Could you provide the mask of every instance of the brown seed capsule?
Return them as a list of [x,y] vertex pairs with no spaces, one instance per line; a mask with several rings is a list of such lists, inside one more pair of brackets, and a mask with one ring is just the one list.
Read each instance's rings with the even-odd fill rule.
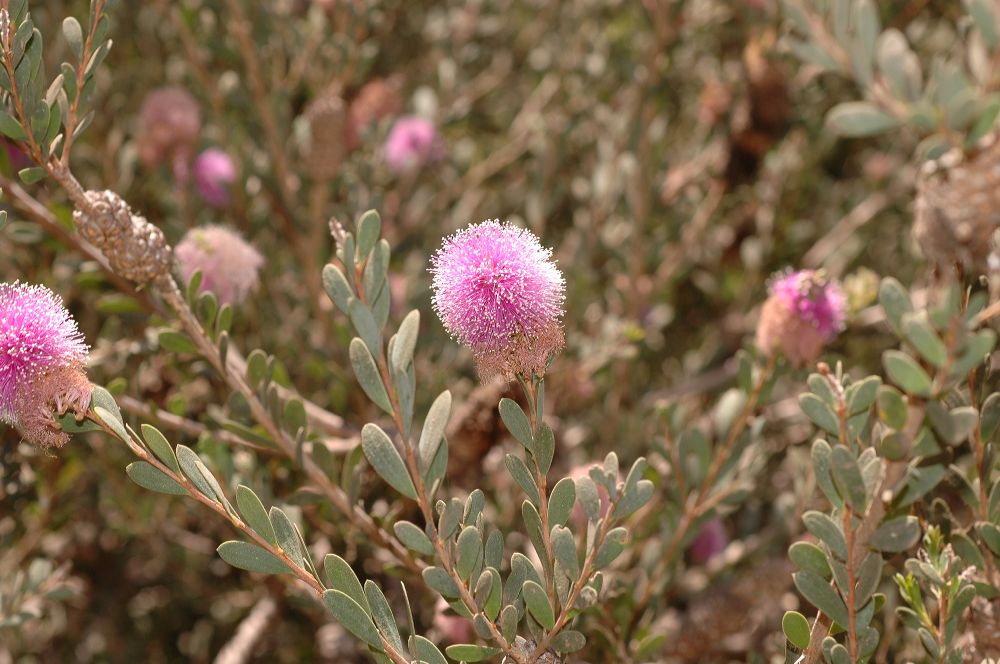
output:
[[347,109],[343,100],[335,90],[329,90],[323,93],[306,107],[304,115],[310,128],[310,139],[305,149],[306,165],[309,175],[316,180],[329,180],[337,175],[346,153],[345,130],[347,119]]
[[74,221],[80,234],[102,252],[115,272],[138,284],[150,282],[161,276],[169,274],[172,258],[172,251],[161,230],[133,211],[119,195],[111,191],[89,191],[84,193],[90,204],[90,210],[76,209],[73,214]]
[[994,253],[993,234],[1000,226],[1000,143],[995,136],[979,147],[976,153],[966,157],[959,150],[952,150],[941,157],[924,165],[918,178],[913,234],[924,255],[940,268],[947,269],[956,264],[980,274],[989,273],[989,257]]

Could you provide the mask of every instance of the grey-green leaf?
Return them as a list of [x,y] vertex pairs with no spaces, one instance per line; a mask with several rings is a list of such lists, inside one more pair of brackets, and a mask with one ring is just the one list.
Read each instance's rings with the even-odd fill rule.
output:
[[907,393],[923,397],[931,396],[932,382],[930,377],[922,367],[910,356],[898,350],[888,350],[883,355],[883,364],[890,378]]
[[533,435],[530,423],[528,418],[521,407],[514,400],[507,398],[502,398],[499,404],[499,410],[501,417],[509,432],[526,448],[531,452],[533,449]]
[[827,545],[836,556],[843,560],[847,558],[847,547],[843,532],[834,520],[826,514],[816,511],[807,511],[802,518],[806,527],[810,532]]
[[358,381],[368,398],[387,413],[392,414],[393,409],[381,376],[373,357],[365,343],[360,338],[356,337],[350,342],[349,351],[351,363]]
[[381,639],[373,621],[370,615],[353,599],[339,590],[328,590],[323,593],[324,603],[342,626],[355,636],[369,644],[379,652],[383,651]]
[[362,446],[365,456],[374,469],[385,481],[402,494],[412,499],[417,500],[416,490],[401,455],[386,433],[377,425],[370,423],[363,427],[361,436]]
[[539,584],[529,580],[525,582],[522,591],[526,606],[532,615],[541,625],[547,629],[553,629],[555,622],[555,616],[551,605],[545,591]]
[[[445,433],[451,411],[452,397],[449,390],[445,390],[435,400],[428,411],[419,439],[418,448],[423,468],[427,468],[433,459]],[[396,348],[400,344],[397,339]]]
[[848,624],[848,616],[847,609],[842,599],[834,590],[827,581],[809,571],[798,571],[793,576],[795,585],[805,598],[821,611],[841,625]]
[[345,594],[355,601],[367,611],[369,610],[367,598],[359,579],[349,564],[342,558],[335,554],[327,554],[324,559],[324,568],[327,581],[332,588]]
[[404,651],[402,640],[391,608],[384,594],[373,581],[367,580],[364,585],[364,591],[372,612],[372,616],[378,630],[389,642],[396,651],[400,652]]
[[830,110],[826,118],[826,125],[841,136],[854,138],[876,135],[897,127],[899,122],[895,117],[886,113],[870,102],[860,101],[853,101],[839,104]]
[[423,555],[429,556],[434,554],[434,547],[431,541],[421,528],[410,522],[405,520],[396,522],[392,527],[398,539],[407,547]]
[[920,536],[920,527],[916,516],[900,516],[883,522],[872,535],[869,541],[870,545],[881,551],[892,553],[906,551],[916,544]]
[[130,479],[140,486],[149,490],[174,495],[188,495],[187,490],[171,478],[150,464],[144,461],[139,461],[129,464],[126,468],[126,472]]
[[272,544],[277,544],[277,538],[267,512],[259,498],[253,491],[244,485],[239,485],[236,492],[237,506],[248,526],[259,535]]
[[268,551],[255,544],[236,540],[223,542],[217,549],[220,556],[223,560],[234,567],[248,571],[273,574],[290,573],[289,568],[277,557]]
[[575,538],[570,530],[562,526],[557,525],[553,528],[552,535],[552,544],[555,557],[572,581],[576,581],[580,574],[580,568]]
[[554,487],[549,497],[549,517],[550,527],[554,525],[564,525],[568,520],[573,508],[576,497],[576,491],[575,482],[570,478],[563,478]]

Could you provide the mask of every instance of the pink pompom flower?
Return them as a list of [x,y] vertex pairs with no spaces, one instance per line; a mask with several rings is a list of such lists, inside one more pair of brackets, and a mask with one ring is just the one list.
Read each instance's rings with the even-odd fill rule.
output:
[[202,198],[208,205],[219,208],[227,206],[230,200],[230,187],[237,177],[236,165],[230,156],[222,150],[217,148],[208,148],[198,155],[194,164],[194,180],[197,190]]
[[216,295],[220,303],[240,303],[259,283],[258,271],[265,261],[260,253],[237,233],[223,226],[208,225],[189,231],[175,248],[175,255],[181,276],[185,281],[189,281],[197,270],[202,272],[200,291],[210,291]]
[[82,372],[88,356],[88,348],[75,322],[57,295],[44,286],[15,283],[0,283],[0,420],[18,427],[28,441],[47,447],[64,445],[68,438],[60,429],[52,414],[53,408],[62,415],[72,410],[81,418],[90,406],[91,385]]
[[484,377],[500,374],[509,379],[517,375],[543,374],[552,355],[562,348],[564,341],[562,327],[565,281],[551,257],[551,250],[542,247],[537,237],[529,231],[498,220],[489,220],[469,227],[445,239],[441,248],[432,259],[430,270],[433,276],[433,306],[446,329],[453,338],[472,349]]
[[200,107],[196,99],[183,87],[169,86],[152,90],[145,98],[139,113],[136,139],[139,158],[145,166],[152,167],[164,163],[172,165],[176,175],[179,179],[187,178],[187,170],[200,135],[202,124]]
[[826,278],[820,271],[810,270],[780,272],[769,284],[769,297],[763,306],[756,333],[756,342],[761,351],[769,356],[781,351],[795,366],[802,366],[817,359],[824,345],[830,341],[844,328],[846,316],[846,299],[839,284]]
[[391,170],[397,173],[401,173],[416,167],[442,158],[444,153],[442,143],[435,126],[429,120],[416,116],[406,116],[397,120],[391,129],[383,148],[385,158]]

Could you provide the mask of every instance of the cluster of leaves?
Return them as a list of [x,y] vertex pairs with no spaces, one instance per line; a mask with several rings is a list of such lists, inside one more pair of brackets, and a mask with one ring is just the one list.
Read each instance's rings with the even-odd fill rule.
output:
[[783,4],[793,36],[789,38],[789,48],[803,60],[825,72],[833,72],[854,80],[863,93],[865,100],[839,103],[828,112],[827,123],[834,132],[847,137],[872,136],[905,127],[923,139],[917,149],[919,158],[934,159],[952,147],[971,148],[993,129],[1000,107],[1000,84],[992,65],[1000,46],[999,19],[996,5],[989,0],[965,0],[964,5],[969,19],[964,26],[950,26],[956,46],[962,46],[964,50],[939,54],[926,72],[905,35],[894,27],[883,28],[877,3],[867,0],[785,0]]
[[[921,525],[917,515],[928,504],[943,513],[952,544],[966,566],[976,566],[989,580],[976,589],[986,598],[996,597],[995,561],[990,542],[996,527],[990,523],[988,496],[997,491],[991,480],[993,438],[996,427],[996,393],[977,406],[982,383],[976,383],[976,370],[995,348],[996,333],[982,328],[979,316],[986,301],[985,293],[966,294],[955,281],[940,289],[939,302],[927,309],[915,309],[906,290],[895,280],[885,279],[878,296],[887,321],[902,341],[904,350],[888,349],[883,354],[884,372],[893,385],[883,384],[879,375],[851,381],[842,372],[814,374],[808,380],[810,391],[800,396],[799,403],[806,415],[836,442],[832,445],[822,438],[812,444],[812,463],[817,483],[832,507],[829,512],[809,511],[802,516],[804,524],[815,540],[794,543],[788,553],[798,569],[794,576],[796,587],[833,625],[811,630],[804,615],[787,613],[782,625],[792,645],[808,651],[818,638],[825,661],[835,663],[868,661],[879,644],[879,633],[871,622],[886,599],[876,591],[883,575],[884,556],[909,551],[921,538]],[[967,591],[956,601],[957,592],[971,583],[944,581],[959,576],[939,530],[928,529],[926,548],[930,563],[906,563],[917,579],[898,577],[905,599],[919,611],[906,618],[927,617],[919,593],[920,580],[940,585],[942,627],[929,642],[930,632],[908,618],[904,623],[917,630],[936,661],[942,661],[963,612],[976,592]],[[947,475],[961,484],[960,494],[968,502],[975,523],[965,524],[930,496]],[[970,455],[974,461],[967,471],[957,464]]]

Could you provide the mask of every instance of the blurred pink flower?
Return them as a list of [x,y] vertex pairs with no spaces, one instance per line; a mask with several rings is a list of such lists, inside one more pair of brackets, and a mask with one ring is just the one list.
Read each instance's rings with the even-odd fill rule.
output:
[[194,165],[194,179],[197,190],[206,203],[214,207],[223,207],[229,204],[230,198],[230,185],[236,180],[237,172],[235,163],[227,153],[217,148],[207,148],[196,158]]
[[704,564],[723,551],[729,543],[729,538],[723,523],[720,518],[714,518],[704,524],[699,532],[689,546],[689,552],[693,561],[698,564]]
[[223,226],[210,225],[190,230],[174,250],[180,272],[184,281],[189,281],[196,271],[200,270],[202,274],[200,292],[210,291],[216,295],[220,303],[240,303],[258,284],[258,271],[265,261],[260,253],[237,233]]
[[176,86],[157,88],[146,95],[139,113],[136,139],[140,161],[147,167],[152,167],[169,162],[178,178],[185,178],[201,132],[201,114],[198,102],[186,89]]
[[407,116],[398,119],[392,127],[384,145],[384,154],[389,167],[395,172],[399,173],[442,158],[444,153],[440,138],[434,125],[426,119],[416,116]]
[[846,316],[846,299],[838,283],[826,279],[822,273],[814,270],[782,272],[774,278],[769,287],[770,297],[764,302],[756,332],[756,343],[760,350],[768,356],[780,351],[796,366],[801,366],[816,360],[824,345],[834,338],[844,327]]
[[471,622],[467,619],[451,612],[448,603],[441,597],[435,605],[435,614],[433,620],[433,625],[439,633],[443,642],[451,644],[467,643],[474,639]]
[[549,358],[563,346],[562,321],[565,283],[562,274],[551,259],[551,250],[542,247],[537,237],[529,231],[498,220],[489,220],[469,227],[448,237],[431,261],[433,306],[451,337],[471,348],[484,375],[502,374],[509,379],[518,374],[544,373]]
[[90,406],[90,385],[83,374],[82,368],[88,358],[88,348],[75,322],[58,296],[46,287],[15,282],[0,284],[0,420],[17,426],[29,441],[46,447],[63,445],[69,438],[60,431],[52,415],[52,403],[61,414],[72,410],[81,416]]

